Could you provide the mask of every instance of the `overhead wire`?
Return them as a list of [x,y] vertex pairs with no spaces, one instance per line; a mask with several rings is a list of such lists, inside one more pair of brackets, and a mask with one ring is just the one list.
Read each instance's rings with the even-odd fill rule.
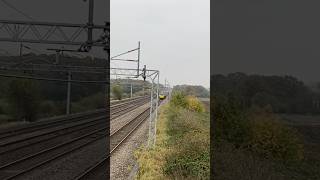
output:
[[[25,17],[33,21],[36,21],[36,19],[24,12],[16,7],[12,4],[5,0],[1,0],[1,2],[11,9],[15,11]],[[57,37],[61,38],[63,36],[53,33],[53,35],[57,36]],[[51,29],[47,29],[45,30],[49,30]],[[40,34],[39,31],[38,33]]]
[[[1,0],[2,3],[11,9],[30,20],[35,21],[36,21],[35,18],[34,18],[21,10],[17,8],[17,7],[5,0]],[[54,81],[69,82],[69,80],[57,79],[43,78],[39,78],[27,76],[10,75],[4,74],[0,74],[0,76],[4,77],[8,77],[23,78],[30,79],[43,80]],[[88,83],[105,83],[108,81],[87,81],[71,80],[70,82]],[[30,47],[31,52],[32,50],[41,54],[41,52],[35,49],[31,48]],[[53,35],[61,37],[60,35],[56,34],[53,33]],[[77,53],[74,54],[77,54],[79,57],[79,55],[83,57],[84,56]],[[3,51],[7,52],[6,50]],[[39,31],[38,33],[40,34]],[[48,28],[47,30],[49,30]]]
[[6,6],[14,10],[20,14],[31,20],[35,21],[36,20],[29,15],[20,10],[13,5],[8,2],[5,0],[1,0]]

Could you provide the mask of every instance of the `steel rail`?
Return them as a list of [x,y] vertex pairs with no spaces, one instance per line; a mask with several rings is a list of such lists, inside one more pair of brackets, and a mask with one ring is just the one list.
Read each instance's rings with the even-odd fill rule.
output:
[[[3,132],[0,132],[0,140],[6,138],[19,135],[18,132],[20,131],[24,131],[20,133],[26,133],[25,130],[27,130],[31,131],[30,127],[34,132],[34,130],[38,130],[45,129],[49,127],[56,126],[56,124],[64,123],[65,122],[72,123],[79,120],[79,119],[76,118],[81,118],[81,120],[84,118],[89,118],[86,116],[92,116],[99,115],[102,113],[106,113],[109,111],[107,110],[101,109],[92,112],[82,113],[72,115],[68,116],[63,116],[59,118],[61,119],[55,120],[51,120],[47,122],[45,121],[40,121],[28,126]],[[115,105],[111,106],[110,112],[114,110],[112,109],[116,109],[120,107],[120,106],[124,106],[129,105],[137,101],[142,100],[140,99],[133,99],[132,101],[130,100],[123,103],[119,103]]]
[[128,138],[143,122],[148,119],[149,115],[149,108],[145,110],[134,119],[126,124],[126,125],[119,129],[111,135],[111,136],[121,131],[124,127],[129,125],[131,122],[136,120],[140,118],[141,116],[146,115],[148,116],[144,117],[143,117],[141,121],[131,129],[127,135],[118,142],[116,146],[112,148],[112,149],[107,156],[103,158],[92,166],[90,167],[82,173],[78,175],[75,179],[76,180],[85,180],[89,178],[87,177],[91,175],[89,174],[94,174],[99,167],[103,166],[104,162],[105,164],[107,160],[108,161],[111,156],[112,153]]
[[[100,123],[101,120],[106,120],[107,115],[103,115],[105,116],[94,118],[92,118],[83,122],[82,122],[75,124],[70,124],[69,126],[53,130],[38,134],[28,137],[19,139],[12,141],[1,143],[0,144],[0,148],[6,146],[29,140],[48,135],[57,133],[61,131],[61,132],[78,127],[85,125],[87,125],[81,128],[80,129],[81,129],[93,126],[99,123]],[[1,155],[9,151],[15,150],[19,148],[32,145],[38,143],[54,138],[67,134],[71,133],[77,130],[80,130],[78,129],[72,131],[70,131],[66,133],[60,134],[49,138],[43,139],[40,141],[35,142],[33,143],[29,143],[23,146],[13,149],[8,149],[4,151],[0,151],[0,155]],[[112,113],[114,114],[118,114],[116,116],[112,116],[111,119],[114,119],[140,106],[142,103],[141,104],[137,104],[133,106],[127,107],[124,108],[126,109],[120,109],[116,112]],[[92,124],[87,124],[89,123],[94,123]]]
[[[49,158],[39,162],[34,165],[32,165],[27,168],[23,170],[19,171],[12,175],[9,175],[9,177],[4,177],[3,180],[9,180],[22,175],[34,169],[50,162],[63,156],[82,148],[83,147],[88,145],[107,136],[106,132],[107,128],[102,128],[97,130],[79,137],[75,138],[63,143],[36,153],[26,157],[17,160],[1,166],[0,168],[0,172],[10,168],[10,167],[24,163],[28,160],[38,158],[38,156],[43,155],[43,154],[52,152],[57,149],[65,147],[72,144],[73,143],[80,141],[87,140],[84,138],[90,138],[90,140],[74,147],[69,148],[67,151],[60,152]],[[96,138],[91,136],[94,135],[97,134]],[[98,134],[101,133],[103,134]]]
[[[3,147],[22,142],[25,143],[25,141],[31,140],[34,139],[48,135],[53,134],[55,135],[52,137],[42,139],[39,141],[29,143],[25,144],[25,145],[10,149],[7,149],[3,151],[0,151],[0,155],[1,155],[10,151],[12,152],[12,151],[28,146],[42,142],[47,140],[65,135],[82,129],[94,126],[97,124],[101,124],[102,121],[100,120],[104,120],[105,122],[105,117],[99,117],[86,122],[78,123],[80,124],[73,125],[63,128],[46,132],[41,134],[37,134],[37,135],[12,141],[5,143],[0,144],[0,147]],[[82,128],[72,130],[66,133],[57,134],[55,133],[66,131],[70,129],[77,128],[77,127],[81,127]],[[88,124],[88,123],[92,123],[93,124]]]
[[[83,144],[79,145],[64,152],[58,154],[36,164],[27,168],[27,169],[19,171],[18,172],[14,174],[4,178],[4,180],[10,180],[27,173],[34,169],[50,162],[54,160],[70,153],[79,149],[100,139],[106,135],[107,134],[104,134],[94,138],[88,142],[86,142]],[[93,132],[71,140],[53,147],[49,149],[44,150],[26,157],[20,159],[2,166],[0,168],[0,172],[2,170],[24,162],[30,159],[35,158],[47,152],[53,151],[64,146],[72,144],[72,143],[80,140],[90,136],[98,132],[105,131],[106,129],[107,128],[103,128]],[[111,138],[120,133],[123,129],[128,127],[132,124],[137,121],[142,117],[144,118],[143,119],[136,125],[134,127],[119,143],[119,144],[123,143],[124,140],[132,134],[132,133],[141,123],[147,119],[149,114],[148,115],[149,108],[148,108],[141,113],[116,131],[110,135]],[[113,152],[115,148],[113,148],[111,152]],[[143,117],[144,114],[147,117]],[[119,145],[115,146],[118,147]]]

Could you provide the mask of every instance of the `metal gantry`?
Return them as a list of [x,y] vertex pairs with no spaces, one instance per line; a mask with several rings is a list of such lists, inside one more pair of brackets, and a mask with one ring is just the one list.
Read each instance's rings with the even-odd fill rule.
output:
[[[80,47],[76,50],[83,52],[87,52],[90,51],[92,47],[103,47],[104,50],[108,51],[110,48],[110,23],[106,21],[104,25],[95,25],[93,20],[94,8],[94,0],[89,0],[88,18],[88,22],[85,24],[59,23],[57,22],[38,22],[33,20],[31,21],[22,21],[4,20],[0,20],[0,41],[11,42],[16,42],[39,43],[44,44],[67,45],[75,45]],[[99,36],[94,38],[94,34],[97,34],[98,32]]]
[[[146,75],[151,79],[152,83],[151,89],[151,93],[150,98],[151,96],[150,105],[150,115],[149,126],[149,130],[148,147],[150,147],[155,146],[156,140],[156,134],[158,114],[159,98],[159,79],[160,73],[159,71],[155,71],[150,75]],[[155,79],[156,81],[156,86],[154,89]],[[157,96],[155,97],[154,98],[154,93]],[[154,100],[156,101],[154,104]]]
[[[109,50],[109,35],[110,27],[109,23],[102,25],[76,24],[64,23],[45,22],[23,21],[0,20],[0,32],[2,32],[0,37],[0,41],[11,42],[41,43],[42,44],[69,45],[79,46],[79,51],[83,51],[87,52],[93,47],[102,47]],[[93,32],[100,34],[100,37],[94,40],[92,39],[93,35]],[[85,40],[84,37],[88,37]]]
[[[106,92],[108,91],[109,79],[110,46],[110,23],[106,22],[102,25],[93,24],[94,0],[89,0],[88,22],[84,24],[61,23],[57,22],[38,22],[33,19],[29,21],[0,20],[0,41],[5,42],[16,42],[20,43],[20,62],[15,64],[1,63],[0,68],[1,71],[0,76],[48,81],[67,82],[67,114],[70,114],[70,109],[71,83],[75,82],[80,83],[98,83],[105,84],[106,88]],[[57,51],[57,58],[56,63],[52,64],[51,63],[43,64],[26,64],[21,60],[23,47],[28,49],[28,46],[23,45],[22,43],[35,43],[57,45],[64,45],[75,46],[79,47],[72,50],[56,49],[51,49]],[[80,52],[89,52],[93,47],[101,47],[107,53],[105,65],[101,68],[85,67],[59,65],[59,52],[63,51]],[[76,80],[71,78],[73,72],[94,73],[100,73],[105,74],[105,80]],[[37,76],[37,77],[32,74],[34,71],[43,72],[61,73],[67,72],[67,77],[66,79]],[[26,72],[31,72],[31,74],[23,74]]]
[[[117,61],[132,62],[137,63],[137,69],[135,69],[136,73],[135,75],[131,74],[130,73],[130,77],[133,76],[134,78],[138,78],[140,76],[139,72],[140,64],[140,59],[141,47],[141,43],[139,40],[138,45],[138,47],[134,49],[121,53],[110,58],[111,61]],[[137,59],[136,59],[125,58],[127,59],[121,58],[121,56],[134,52],[136,51],[138,52],[137,57]],[[115,74],[117,70],[122,71],[122,68],[112,68],[110,69],[114,72],[112,73]],[[121,73],[117,75],[126,75],[123,73]],[[132,71],[131,69],[130,71]]]
[[145,65],[143,69],[137,69],[117,68],[111,68],[110,71],[110,76],[114,75],[115,76],[120,76],[126,78],[137,78],[141,76],[145,80],[149,80],[151,81],[150,94],[150,109],[149,122],[148,143],[148,147],[151,147],[155,145],[156,139],[156,122],[158,117],[159,95],[159,80],[160,72],[157,70],[153,70],[147,69]]

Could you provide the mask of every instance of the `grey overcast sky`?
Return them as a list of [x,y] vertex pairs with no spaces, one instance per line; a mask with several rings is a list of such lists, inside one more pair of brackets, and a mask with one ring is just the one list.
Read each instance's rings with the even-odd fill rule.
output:
[[212,73],[221,73],[240,72],[264,74],[269,75],[273,74],[282,75],[288,74],[305,81],[320,81],[320,43],[320,25],[319,21],[320,13],[319,9],[320,5],[320,1],[282,0],[248,0],[244,1],[234,0],[217,0],[213,5],[213,56]]
[[165,77],[172,85],[183,84],[203,85],[208,88],[210,80],[210,0],[111,0],[111,56],[137,47],[137,42],[141,40],[141,58],[142,64],[146,64],[148,68],[160,70],[160,80],[163,84]]

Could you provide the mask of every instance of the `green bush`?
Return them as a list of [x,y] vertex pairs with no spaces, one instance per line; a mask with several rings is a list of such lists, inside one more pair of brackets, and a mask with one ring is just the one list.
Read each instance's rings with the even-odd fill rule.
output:
[[22,79],[24,80],[18,79],[20,80],[13,80],[9,83],[7,101],[8,99],[9,106],[9,110],[12,116],[17,120],[36,121],[37,118],[40,112],[39,110],[41,97],[40,96],[40,89],[39,85],[37,81],[28,80]]
[[282,172],[279,172],[276,168],[276,162],[259,157],[254,154],[249,152],[244,149],[238,148],[231,143],[225,141],[221,141],[218,146],[214,143],[210,145],[214,147],[212,156],[214,164],[212,171],[212,176],[214,180],[271,180],[287,180],[292,178],[287,178],[283,176]]
[[303,145],[296,131],[282,124],[277,116],[270,112],[260,110],[260,111],[249,114],[250,124],[250,140],[248,143],[250,150],[259,154],[267,158],[271,158],[280,159],[286,161],[299,161],[303,159]]
[[200,101],[194,96],[187,96],[187,109],[192,110],[190,111],[200,112],[204,112],[205,110],[204,106],[201,101]]
[[85,97],[79,101],[74,103],[72,103],[72,105],[71,109],[73,113],[78,112],[80,112],[92,110],[103,108],[105,107],[106,103],[105,98],[105,94],[102,93],[98,93],[87,97]]
[[8,104],[4,99],[0,99],[0,114],[5,114],[9,113],[7,112],[8,108]]
[[215,141],[219,142],[223,139],[235,144],[237,146],[243,145],[247,141],[249,137],[248,130],[248,124],[245,113],[242,110],[239,105],[235,100],[227,99],[223,97],[215,98],[213,99],[212,106],[213,114],[212,114],[214,121],[213,120],[214,132],[214,137]]
[[191,111],[198,112],[203,112],[205,111],[204,106],[195,96],[188,95],[188,96],[183,93],[184,92],[178,91],[174,91],[171,97],[170,104],[174,107],[178,107],[187,109]]
[[59,107],[58,109],[59,104],[58,104],[53,101],[47,100],[48,101],[43,101],[40,106],[40,109],[42,113],[41,116],[44,117],[48,117],[61,114],[61,113],[65,113],[63,112],[59,112]]
[[186,97],[186,95],[179,91],[175,91],[174,93],[173,91],[170,102],[173,106],[178,107],[187,108],[188,104]]
[[202,179],[209,179],[210,165],[210,147],[209,118],[209,114],[201,114],[184,109],[178,108],[170,108],[167,113],[168,117],[168,127],[167,132],[170,138],[167,144],[176,150],[168,157],[164,170],[166,174],[170,175],[174,178],[181,177],[181,178]]
[[292,129],[281,123],[280,119],[272,112],[272,108],[270,106],[266,106],[266,108],[262,108],[256,107],[249,110],[242,109],[236,101],[229,98],[227,99],[219,99],[215,98],[213,103],[214,129],[214,138],[216,142],[222,141],[226,141],[236,146],[234,147],[243,148],[265,158],[279,159],[285,162],[292,161],[299,161],[303,159],[303,144],[302,144],[298,133]]
[[123,96],[123,91],[121,86],[119,85],[113,85],[112,88],[112,93],[114,97],[118,100],[121,100]]

